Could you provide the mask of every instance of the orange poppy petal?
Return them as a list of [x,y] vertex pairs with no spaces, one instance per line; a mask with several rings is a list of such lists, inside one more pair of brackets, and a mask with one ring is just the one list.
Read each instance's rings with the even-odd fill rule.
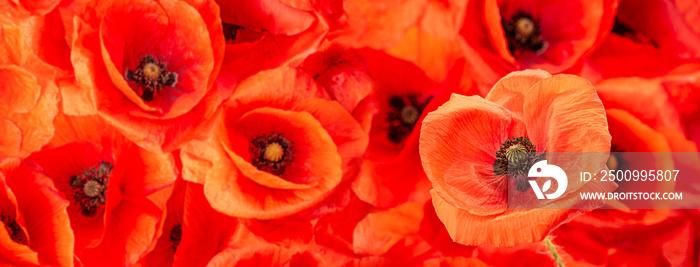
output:
[[502,213],[506,207],[506,180],[505,176],[494,175],[493,166],[496,159],[495,154],[503,141],[508,139],[512,136],[521,136],[524,131],[523,123],[504,108],[478,97],[469,97],[453,94],[450,100],[426,117],[421,132],[420,153],[424,169],[433,186],[436,193],[449,203],[473,213],[482,215]]
[[487,100],[496,103],[517,114],[521,117],[523,116],[523,107],[525,95],[526,95],[530,88],[540,81],[552,76],[547,71],[539,70],[528,70],[512,72],[499,80],[491,89],[485,98]]
[[21,113],[28,113],[37,103],[41,94],[41,88],[33,75],[24,69],[13,65],[8,66],[0,66],[0,77],[3,81],[2,85],[0,85],[0,98],[10,101],[3,101],[0,105],[0,111],[2,114]]
[[279,0],[263,0],[254,2],[236,3],[225,1],[216,1],[221,7],[221,16],[224,22],[242,26],[249,28],[264,29],[275,34],[295,35],[309,28],[315,18],[308,12],[286,4]]
[[[247,177],[264,186],[279,189],[307,189],[317,186],[320,180],[326,180],[334,187],[340,180],[341,174],[341,158],[335,145],[320,123],[306,112],[285,111],[271,108],[260,108],[247,113],[237,120],[235,128],[229,127],[233,132],[228,132],[232,150],[228,154],[242,173]],[[264,171],[259,170],[250,163],[250,142],[262,134],[281,133],[291,142],[294,149],[294,162],[286,169],[281,178]]]
[[354,252],[360,255],[383,255],[392,247],[407,236],[418,233],[423,215],[423,203],[405,203],[395,208],[385,211],[380,211],[371,213],[358,223],[353,233],[353,248]]
[[[600,203],[585,203],[581,205],[578,194],[570,194],[563,198],[559,199],[555,206],[542,209],[514,210],[506,210],[502,213],[488,216],[475,215],[466,210],[454,206],[445,201],[435,190],[431,190],[432,200],[436,213],[445,226],[453,241],[465,245],[485,245],[502,247],[535,242],[543,240],[547,235],[559,225],[567,222],[577,216],[586,212],[590,209],[600,206]],[[588,189],[594,192],[608,192],[615,189],[614,183],[587,183]],[[570,207],[575,207],[578,209],[565,209]],[[513,234],[502,235],[507,232]]]
[[[38,258],[38,264],[47,265],[57,265],[66,266],[73,263],[73,245],[74,239],[68,215],[65,208],[69,205],[60,192],[55,188],[51,179],[33,165],[28,164],[16,158],[7,158],[0,163],[0,169],[7,175],[4,180],[16,198],[18,209],[21,213],[26,229],[31,250],[36,251]],[[24,257],[31,255],[22,253],[20,249],[16,256]]]
[[[586,79],[572,75],[560,74],[545,79],[536,84],[527,92],[524,102],[524,120],[527,125],[528,135],[539,151],[556,152],[605,152],[610,151],[610,136],[603,106],[592,84]],[[596,166],[603,166],[604,164],[596,164]]]
[[9,120],[0,118],[0,132],[3,132],[4,136],[0,140],[0,156],[17,156],[20,152],[22,141],[22,132],[20,128],[16,124]]

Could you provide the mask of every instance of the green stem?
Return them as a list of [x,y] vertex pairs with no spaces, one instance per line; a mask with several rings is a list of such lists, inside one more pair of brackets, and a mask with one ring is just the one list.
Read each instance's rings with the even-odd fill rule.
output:
[[551,241],[550,237],[548,235],[544,240],[548,248],[556,262],[559,267],[563,267],[565,266],[555,247]]

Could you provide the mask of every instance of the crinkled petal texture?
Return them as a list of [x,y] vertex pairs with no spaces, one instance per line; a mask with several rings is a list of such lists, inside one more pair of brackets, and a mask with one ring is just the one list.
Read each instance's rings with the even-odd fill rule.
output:
[[[244,81],[226,105],[214,137],[207,141],[189,143],[182,149],[183,179],[204,184],[204,193],[214,209],[232,216],[247,218],[268,219],[292,215],[312,208],[319,204],[338,188],[353,179],[359,171],[360,158],[367,145],[367,137],[357,121],[339,103],[328,100],[328,95],[306,74],[291,68],[280,68],[262,72]],[[254,148],[253,141],[272,134],[280,135],[290,144],[280,150],[278,161],[288,165],[281,171],[265,171],[264,164],[254,160],[253,150],[268,154],[268,142],[261,148]]]
[[[76,118],[69,118],[70,123],[61,122],[59,132],[71,132],[60,136],[86,137],[71,142],[59,141],[57,146],[34,153],[28,160],[37,163],[53,180],[57,188],[74,204],[67,208],[71,225],[76,235],[75,254],[86,265],[107,263],[122,266],[136,263],[144,253],[149,250],[164,220],[166,203],[172,192],[172,186],[177,175],[172,154],[156,154],[143,149],[121,136],[112,134],[117,130],[106,131],[100,136],[92,137],[81,134],[92,131],[93,127],[101,125],[91,120]],[[89,168],[98,167],[102,161],[113,165],[103,192],[106,199],[103,204],[98,205],[94,214],[86,216],[75,192],[84,187],[76,187],[71,183],[72,177],[85,173]]]
[[2,224],[0,228],[0,261],[3,265],[22,266],[26,265],[37,266],[71,266],[73,262],[73,247],[74,237],[66,208],[70,204],[56,188],[50,178],[35,165],[14,157],[5,157],[0,160],[0,182],[3,188],[0,193],[0,213],[3,217]]
[[[508,209],[508,188],[514,186],[513,179],[494,173],[495,155],[505,141],[515,137],[528,137],[536,146],[537,152],[608,152],[610,148],[610,141],[604,109],[591,84],[584,79],[570,75],[550,75],[542,70],[514,72],[498,82],[486,99],[456,95],[425,118],[420,139],[420,154],[424,169],[433,186],[431,193],[436,212],[456,242],[468,245],[482,245],[509,246],[542,240],[553,228],[590,209],[603,204],[596,202],[579,202],[577,192],[593,190],[605,192],[614,190],[617,186],[612,182],[572,182],[563,197],[541,203],[549,209],[534,209],[522,210]],[[564,167],[568,172],[581,169],[599,171],[604,168],[607,157],[589,157],[584,153],[579,158],[573,159],[578,165]],[[513,232],[505,237],[502,232]]]
[[[108,8],[95,10],[76,17],[72,58],[78,86],[67,86],[61,89],[65,100],[64,107],[66,114],[75,115],[98,114],[138,145],[153,151],[172,151],[185,141],[203,134],[211,123],[207,123],[223,99],[232,91],[216,86],[214,82],[223,59],[224,43],[217,5],[212,1],[160,1],[124,0],[113,2]],[[132,78],[127,79],[128,74],[137,70],[140,60],[147,56],[154,57],[164,65],[155,73],[164,75],[171,72],[176,78],[174,83],[162,82],[162,89],[153,93],[152,100],[144,96],[145,86]],[[70,102],[80,103],[71,107]]]

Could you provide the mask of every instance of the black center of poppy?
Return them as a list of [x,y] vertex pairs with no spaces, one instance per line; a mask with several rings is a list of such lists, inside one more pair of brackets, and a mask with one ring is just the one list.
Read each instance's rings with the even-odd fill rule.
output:
[[537,162],[544,158],[544,154],[537,154],[536,147],[531,142],[528,137],[524,136],[525,137],[513,137],[505,141],[495,155],[496,159],[493,166],[494,173],[498,175],[507,175],[508,178],[516,179],[516,188],[520,191],[525,191],[528,187],[528,173],[530,168]]
[[232,41],[236,39],[239,30],[243,29],[243,27],[238,25],[226,23],[227,22],[222,22],[222,26],[225,39],[225,40],[230,41]]
[[106,196],[108,179],[113,167],[114,166],[110,163],[102,161],[95,166],[85,169],[83,173],[71,177],[70,184],[73,190],[74,205],[78,205],[80,213],[86,216],[94,216],[99,208],[106,203]]
[[134,71],[127,69],[125,73],[125,77],[127,81],[135,82],[140,92],[140,96],[144,101],[149,102],[153,100],[154,96],[162,91],[163,86],[174,87],[177,82],[178,76],[176,73],[169,72],[166,64],[162,62],[162,59],[157,59],[151,55],[145,55],[139,61]]
[[659,44],[655,41],[649,37],[642,33],[635,30],[629,26],[623,23],[616,18],[611,32],[615,34],[619,35],[631,40],[636,43],[645,44],[650,45],[656,48],[659,48]]
[[271,134],[258,136],[251,141],[250,149],[251,163],[258,169],[276,175],[282,175],[287,167],[291,164],[294,159],[294,149],[291,142],[286,139],[282,133],[272,133]]
[[606,165],[610,170],[627,170],[629,163],[622,157],[622,153],[626,152],[617,146],[613,144],[611,147],[611,151],[607,162]]
[[507,21],[503,20],[502,23],[508,43],[508,48],[513,55],[517,55],[520,51],[529,50],[537,53],[541,52],[545,48],[546,44],[542,39],[541,28],[539,25],[539,21],[535,19],[528,13],[522,10],[520,10]]
[[180,243],[182,234],[182,227],[180,223],[179,223],[174,226],[173,227],[170,232],[169,238],[172,243],[171,248],[175,251],[176,251]]
[[387,120],[389,124],[388,139],[395,143],[400,143],[411,133],[425,108],[432,99],[432,97],[427,98],[424,102],[419,102],[419,96],[415,94],[407,94],[409,95],[402,96],[394,95],[389,100],[389,105],[390,109],[387,115]]
[[6,230],[10,236],[11,240],[19,244],[27,245],[27,240],[25,235],[19,224],[16,221],[14,217],[8,215],[0,214],[0,219],[4,225]]

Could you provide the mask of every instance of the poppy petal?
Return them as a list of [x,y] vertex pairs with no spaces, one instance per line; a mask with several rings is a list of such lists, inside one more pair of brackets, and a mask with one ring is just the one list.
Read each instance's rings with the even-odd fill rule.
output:
[[506,177],[502,175],[495,175],[493,171],[493,165],[496,159],[495,155],[499,148],[501,143],[513,136],[521,136],[524,131],[524,124],[509,111],[497,105],[478,97],[467,97],[454,94],[451,99],[426,117],[421,133],[420,153],[424,169],[433,186],[436,193],[449,203],[472,213],[482,215],[498,214],[506,210]]

